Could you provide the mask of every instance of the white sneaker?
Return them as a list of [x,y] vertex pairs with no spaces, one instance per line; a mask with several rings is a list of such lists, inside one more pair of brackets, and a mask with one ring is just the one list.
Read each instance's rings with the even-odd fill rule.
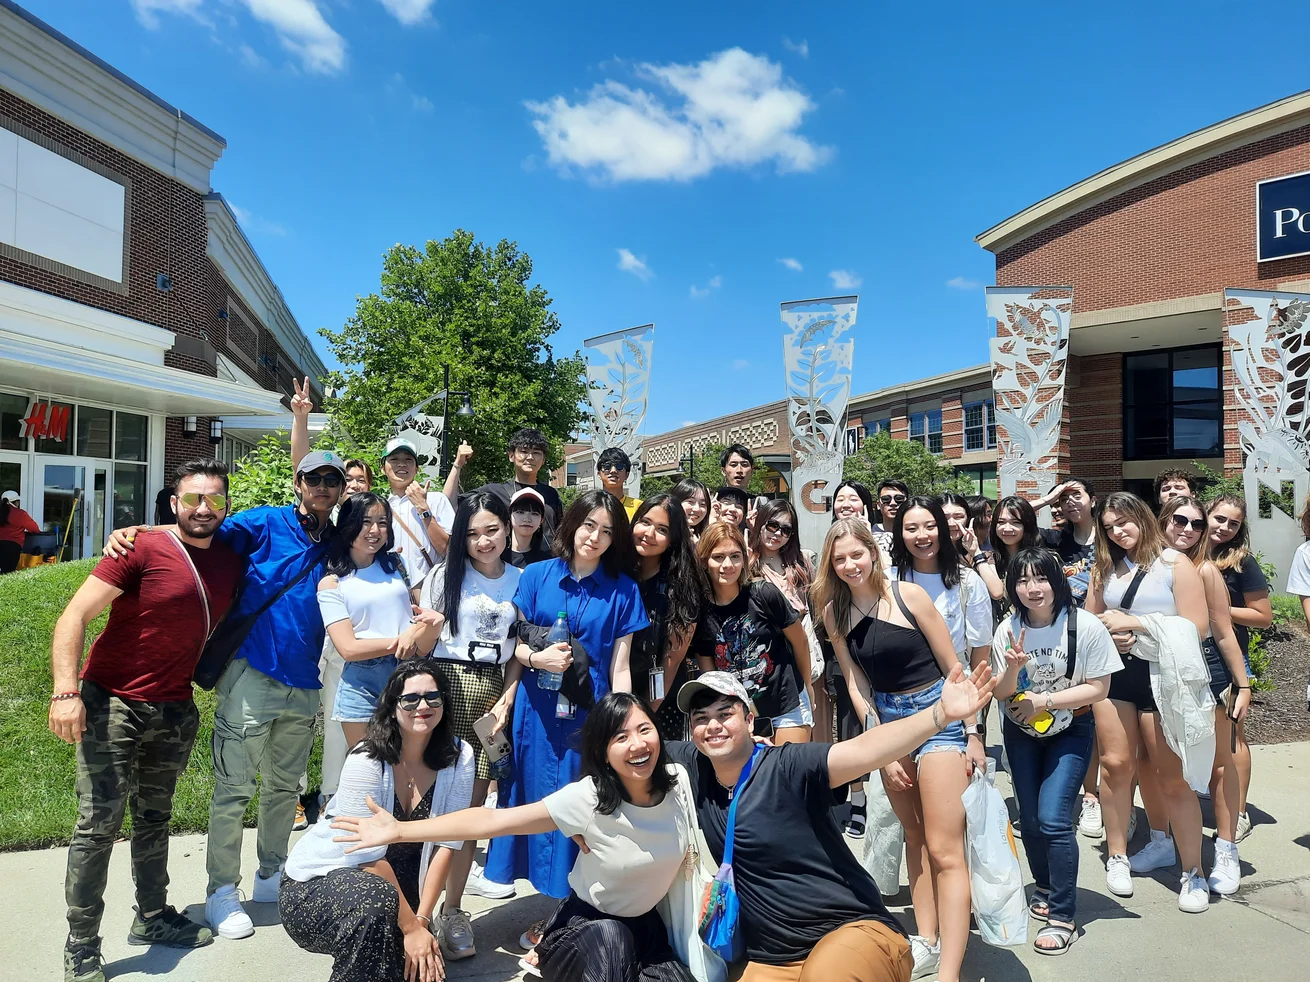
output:
[[251,936],[254,932],[253,923],[243,908],[235,885],[226,885],[219,888],[207,898],[205,907],[206,919],[212,930],[222,938],[231,939],[239,939]]
[[282,870],[278,869],[272,876],[265,878],[256,871],[252,896],[252,901],[256,903],[277,903],[282,875]]
[[516,889],[513,884],[498,883],[486,878],[483,867],[475,862],[472,867],[465,886],[465,893],[490,899],[504,900],[515,896]]
[[1241,873],[1238,852],[1235,844],[1216,839],[1215,844],[1214,864],[1208,882],[1210,892],[1223,896],[1229,896],[1237,892],[1240,886]]
[[1178,906],[1181,911],[1191,913],[1198,913],[1206,911],[1209,905],[1209,888],[1206,880],[1200,876],[1198,871],[1194,868],[1181,876]]
[[1235,840],[1235,843],[1239,843],[1252,833],[1252,824],[1248,814],[1245,812],[1241,812],[1238,817]]
[[1084,798],[1080,815],[1077,826],[1078,832],[1084,836],[1098,839],[1103,837],[1105,831],[1103,822],[1101,806],[1097,798]]
[[914,964],[911,976],[912,980],[935,974],[938,970],[940,959],[940,938],[936,945],[930,946],[922,936],[912,935],[909,937]]
[[1158,833],[1153,829],[1150,841],[1141,849],[1129,858],[1130,868],[1133,873],[1142,874],[1158,869],[1174,866],[1177,861],[1176,849],[1172,837],[1165,835],[1157,837]]
[[1108,858],[1106,865],[1106,879],[1107,889],[1113,894],[1120,897],[1132,897],[1134,889],[1131,878],[1131,871],[1128,857],[1121,855],[1113,855]]

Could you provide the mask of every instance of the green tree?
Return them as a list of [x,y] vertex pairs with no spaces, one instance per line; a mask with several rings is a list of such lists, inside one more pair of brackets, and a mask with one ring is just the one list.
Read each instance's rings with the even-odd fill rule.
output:
[[232,513],[263,505],[287,505],[295,500],[293,470],[285,431],[274,434],[266,434],[253,449],[238,461],[230,476],[229,490]]
[[[468,487],[509,477],[511,468],[504,449],[513,431],[526,425],[542,429],[551,443],[545,471],[560,464],[563,444],[581,419],[585,393],[583,360],[577,355],[557,359],[548,340],[561,328],[544,287],[528,284],[533,269],[531,258],[506,239],[489,248],[462,229],[441,241],[429,240],[424,248],[399,244],[384,254],[380,292],[358,298],[356,312],[339,331],[321,330],[344,369],[329,376],[328,385],[348,391],[346,397],[327,401],[333,419],[365,446],[384,437],[395,417],[442,389],[444,365],[449,365],[451,390],[471,392],[475,414],[471,419],[451,414],[449,444],[451,459],[459,440],[467,440],[476,450],[462,482]],[[433,415],[440,413],[439,401],[424,410]]]
[[934,495],[946,491],[956,491],[962,494],[977,493],[976,481],[958,473],[950,465],[915,441],[894,439],[889,433],[880,432],[866,438],[857,454],[845,458],[843,473],[844,478],[862,483],[873,493],[880,481],[891,479],[900,480],[910,488],[912,494]]

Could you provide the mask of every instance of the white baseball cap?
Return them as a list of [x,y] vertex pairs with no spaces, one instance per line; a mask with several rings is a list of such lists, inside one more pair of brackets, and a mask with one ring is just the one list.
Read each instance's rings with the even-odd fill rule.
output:
[[395,453],[399,451],[406,451],[412,455],[417,462],[418,457],[418,453],[412,441],[405,437],[397,436],[389,440],[384,447],[383,460]]
[[735,676],[727,672],[719,671],[708,671],[683,684],[678,693],[677,702],[678,709],[684,713],[690,713],[690,701],[699,691],[710,690],[719,694],[736,698],[744,702],[751,713],[755,712],[753,703],[743,683]]
[[0,495],[0,500],[16,503],[20,502],[20,496],[17,491],[11,490],[7,490]]

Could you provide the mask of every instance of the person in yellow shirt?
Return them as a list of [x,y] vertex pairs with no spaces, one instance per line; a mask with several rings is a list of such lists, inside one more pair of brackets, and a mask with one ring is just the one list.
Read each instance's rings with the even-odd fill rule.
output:
[[630,521],[641,504],[641,500],[626,495],[624,486],[630,474],[631,464],[629,456],[620,448],[612,447],[602,451],[597,460],[596,468],[601,488],[620,499]]

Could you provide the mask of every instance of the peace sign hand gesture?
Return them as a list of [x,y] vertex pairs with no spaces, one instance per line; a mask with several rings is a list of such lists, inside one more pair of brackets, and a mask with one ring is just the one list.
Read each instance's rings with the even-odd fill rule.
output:
[[1007,670],[1015,669],[1023,666],[1028,661],[1028,656],[1024,648],[1024,641],[1026,633],[1026,628],[1021,628],[1018,639],[1015,638],[1012,629],[1009,632],[1009,642],[1005,651]]
[[309,378],[305,377],[302,383],[293,378],[294,393],[290,400],[290,408],[293,414],[299,416],[307,416],[312,410],[313,405]]

